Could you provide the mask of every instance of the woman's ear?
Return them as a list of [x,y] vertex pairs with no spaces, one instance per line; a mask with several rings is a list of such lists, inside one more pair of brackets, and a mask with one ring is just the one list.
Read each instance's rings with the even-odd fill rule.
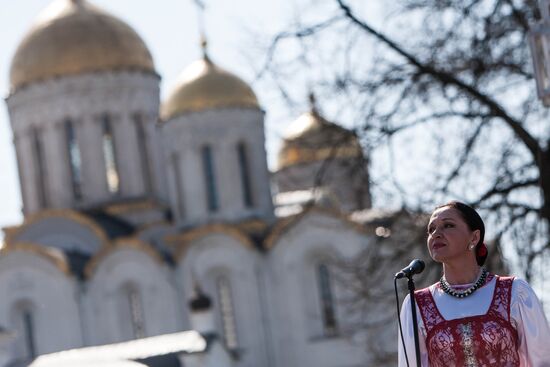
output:
[[477,245],[480,239],[480,231],[479,229],[472,232],[472,243],[475,245]]

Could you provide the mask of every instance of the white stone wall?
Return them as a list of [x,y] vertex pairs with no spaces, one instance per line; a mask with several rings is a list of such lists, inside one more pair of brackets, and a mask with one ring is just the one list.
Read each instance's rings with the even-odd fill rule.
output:
[[[263,120],[263,112],[259,110],[227,108],[184,114],[162,124],[162,141],[165,148],[164,165],[169,168],[170,201],[178,224],[194,225],[210,221],[233,221],[249,217],[258,217],[268,219],[273,218],[273,207],[271,199],[270,180],[267,165]],[[210,213],[207,208],[206,189],[201,150],[206,144],[212,148],[219,208],[216,212]],[[244,203],[237,147],[240,142],[246,145],[253,202],[253,208],[247,208]],[[181,188],[175,187],[174,155],[178,157]],[[183,208],[183,214],[178,207],[178,202]]]
[[169,269],[142,250],[136,248],[121,246],[102,259],[86,286],[86,290],[83,295],[85,335],[86,344],[91,345],[105,344],[127,340],[132,338],[129,310],[125,308],[124,287],[132,284],[139,292],[145,327],[145,336],[151,336],[175,332],[183,330],[184,322],[183,306],[178,301],[177,292]]
[[239,367],[247,367],[270,366],[268,359],[268,350],[265,337],[268,327],[260,297],[261,278],[259,274],[263,267],[260,255],[232,236],[222,233],[213,232],[196,240],[188,247],[184,257],[180,260],[177,266],[177,276],[186,296],[187,300],[191,299],[194,280],[203,287],[203,291],[213,299],[215,315],[217,319],[218,330],[221,334],[221,325],[219,305],[215,281],[217,276],[221,275],[230,280],[231,294],[234,308],[239,352],[241,353],[241,358],[235,365]]
[[[22,302],[31,306],[33,315],[35,339],[35,347],[38,354],[53,352],[83,346],[79,313],[77,300],[78,286],[74,278],[65,274],[47,259],[34,253],[23,251],[13,251],[0,257],[0,324],[9,330],[14,330],[14,315],[15,307]],[[21,335],[16,335],[16,353],[21,353],[24,342]]]
[[[7,101],[17,154],[21,169],[25,215],[40,210],[37,200],[36,185],[37,180],[32,147],[32,129],[37,128],[40,132],[46,162],[47,180],[46,184],[49,207],[57,208],[96,204],[112,200],[112,195],[107,191],[101,136],[101,118],[106,113],[112,121],[121,187],[120,198],[125,198],[146,195],[139,152],[141,148],[136,139],[135,116],[141,116],[146,122],[146,132],[150,135],[149,156],[155,171],[154,195],[165,198],[165,187],[154,125],[159,107],[159,79],[157,75],[137,72],[103,72],[56,78],[32,84],[8,96]],[[83,199],[80,203],[73,200],[64,124],[68,119],[73,122],[82,157],[83,181]]]
[[[367,361],[367,348],[365,344],[351,340],[348,335],[338,335],[326,338],[322,334],[322,320],[315,266],[317,261],[332,257],[351,258],[368,246],[369,238],[353,229],[343,220],[334,216],[313,211],[300,219],[298,223],[289,228],[277,239],[268,255],[268,266],[265,273],[270,310],[275,366],[280,367],[317,366],[321,367],[348,366],[361,366]],[[340,325],[346,322],[344,313],[338,309],[338,303],[335,299],[336,313]]]
[[[146,336],[157,335],[191,329],[188,305],[195,281],[203,287],[203,291],[213,299],[218,332],[222,334],[216,278],[223,275],[230,283],[240,358],[235,365],[239,367],[360,366],[368,361],[365,338],[356,338],[344,333],[324,337],[316,265],[335,258],[352,258],[370,245],[372,239],[344,219],[327,211],[311,210],[283,229],[267,253],[259,252],[247,237],[229,226],[199,227],[187,242],[170,244],[183,251],[173,268],[134,242],[125,244],[124,239],[118,240],[112,249],[100,257],[90,277],[79,282],[63,273],[45,258],[30,252],[14,252],[0,257],[0,324],[10,329],[8,308],[22,298],[39,306],[38,334],[48,332],[46,342],[40,340],[39,352],[62,350],[83,345],[95,345],[117,342],[132,338],[131,320],[123,289],[131,283],[139,291]],[[59,218],[46,218],[35,223],[22,233],[25,240],[61,248],[64,242],[81,241],[95,251],[93,234],[85,227]],[[336,313],[339,325],[343,326],[350,321],[337,300],[344,290],[337,285],[334,289]],[[168,226],[141,233],[143,239],[150,241],[158,236],[175,235],[174,228]],[[50,334],[53,329],[57,334],[53,340]]]

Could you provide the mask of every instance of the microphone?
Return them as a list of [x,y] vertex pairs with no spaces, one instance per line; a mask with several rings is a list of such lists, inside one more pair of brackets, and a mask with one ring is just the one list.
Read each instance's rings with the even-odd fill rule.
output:
[[400,279],[404,277],[409,277],[415,274],[419,274],[424,270],[425,266],[425,265],[424,261],[418,259],[414,259],[409,265],[401,270],[397,273],[396,272],[395,277],[396,279]]

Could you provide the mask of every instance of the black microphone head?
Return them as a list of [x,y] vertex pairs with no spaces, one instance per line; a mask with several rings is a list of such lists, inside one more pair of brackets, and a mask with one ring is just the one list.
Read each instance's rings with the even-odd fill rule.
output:
[[419,274],[424,270],[425,266],[425,262],[419,259],[414,259],[408,266],[404,268],[399,272],[395,274],[395,279],[400,279],[404,277],[409,277],[415,274]]
[[420,274],[425,268],[425,262],[422,260],[418,259],[414,259],[409,266],[410,267],[412,271],[411,273],[414,274]]

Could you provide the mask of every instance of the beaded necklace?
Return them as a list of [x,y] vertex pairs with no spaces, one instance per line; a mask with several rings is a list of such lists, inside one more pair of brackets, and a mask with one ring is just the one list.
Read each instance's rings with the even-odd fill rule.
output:
[[459,298],[463,298],[469,296],[482,286],[487,278],[488,272],[485,268],[482,268],[481,274],[479,276],[476,282],[472,286],[467,289],[463,291],[457,291],[452,288],[447,281],[444,275],[441,278],[439,282],[441,287],[445,293],[454,297]]

